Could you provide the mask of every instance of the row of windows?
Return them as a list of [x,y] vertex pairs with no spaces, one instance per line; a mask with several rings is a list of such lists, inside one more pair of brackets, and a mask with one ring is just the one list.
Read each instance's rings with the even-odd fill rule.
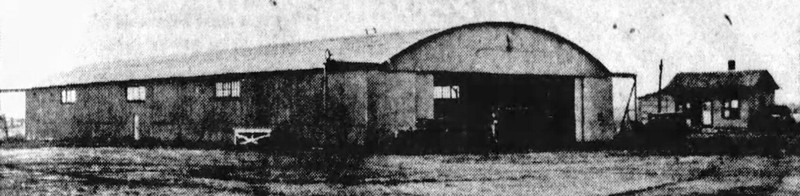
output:
[[75,102],[77,98],[76,94],[76,90],[72,89],[74,90],[65,90],[61,92],[61,102],[64,103],[73,103]]
[[[721,117],[725,119],[740,119],[740,103],[738,99],[730,99],[722,101]],[[676,107],[677,112],[683,112],[692,109],[692,103],[683,103],[681,104],[677,104]],[[711,110],[711,102],[704,102],[702,110]]]
[[240,95],[240,81],[233,81],[231,82],[220,82],[216,83],[216,91],[215,96],[218,97],[239,97]]
[[[215,97],[222,98],[233,98],[240,97],[241,92],[241,81],[234,81],[232,82],[217,82],[215,85]],[[145,86],[130,86],[126,88],[126,101],[145,101],[147,96],[147,90]],[[61,90],[61,103],[75,103],[77,100],[77,93],[75,89],[70,89],[66,90]]]
[[453,85],[449,86],[434,86],[434,99],[458,99],[460,96],[460,91],[459,86],[456,86]]
[[[231,81],[229,82],[217,82],[215,85],[215,97],[222,98],[233,98],[240,97],[241,93],[241,81]],[[460,91],[459,86],[452,85],[450,86],[434,86],[434,99],[458,99],[460,96]],[[145,101],[147,96],[147,90],[145,86],[131,86],[126,88],[126,100],[131,101]],[[72,89],[67,90],[63,90],[61,96],[61,103],[74,103],[77,99],[76,90]]]
[[126,95],[128,95],[126,97],[128,101],[144,101],[146,98],[146,88],[143,86],[137,86],[133,87],[127,87]]

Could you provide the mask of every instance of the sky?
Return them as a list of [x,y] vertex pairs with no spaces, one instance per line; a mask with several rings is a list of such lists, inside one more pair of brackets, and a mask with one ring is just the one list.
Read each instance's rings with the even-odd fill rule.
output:
[[[537,26],[558,34],[576,43],[597,58],[613,72],[629,72],[639,75],[639,95],[657,90],[658,62],[664,59],[664,85],[678,72],[726,70],[729,58],[737,61],[737,69],[765,69],[771,71],[781,88],[776,94],[777,103],[800,103],[800,19],[800,1],[681,1],[667,0],[645,1],[607,0],[588,1],[566,0],[517,1],[489,0],[361,0],[339,1],[317,0],[14,0],[2,0],[0,4],[0,88],[27,88],[53,74],[96,62],[190,53],[202,51],[364,34],[366,28],[376,28],[379,33],[451,27],[462,24],[485,21],[509,21]],[[0,94],[0,112],[24,116],[24,96],[17,94]],[[615,82],[615,103],[621,102],[629,91],[630,83]]]

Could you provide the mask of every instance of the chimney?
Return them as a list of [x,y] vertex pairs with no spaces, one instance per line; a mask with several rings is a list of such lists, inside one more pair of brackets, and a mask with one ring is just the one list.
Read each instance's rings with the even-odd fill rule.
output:
[[735,60],[729,60],[728,63],[728,71],[735,71],[736,67]]

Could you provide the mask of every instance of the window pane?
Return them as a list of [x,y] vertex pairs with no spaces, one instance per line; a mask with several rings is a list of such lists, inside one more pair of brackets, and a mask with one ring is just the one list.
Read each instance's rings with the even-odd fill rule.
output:
[[731,103],[731,107],[734,108],[739,108],[739,104],[738,100],[732,100]]
[[232,83],[231,96],[234,97],[239,97],[240,95],[240,82],[238,81],[236,81]]
[[145,100],[146,98],[146,88],[144,86],[140,86],[142,87],[139,87],[140,90],[139,97],[140,95],[139,100]]
[[459,90],[459,86],[452,86],[451,91],[451,96],[452,94],[451,98],[458,98],[460,97]]
[[434,98],[437,99],[442,98],[441,95],[441,87],[437,86],[434,86],[433,90]]
[[222,86],[223,84],[218,82],[217,84],[216,82],[216,91],[215,89],[216,95],[217,97],[221,97],[222,95]]
[[231,95],[231,87],[232,83],[230,82],[225,82],[227,83],[223,83],[223,96],[228,97]]
[[724,110],[723,112],[723,116],[727,118],[730,117],[730,111],[728,110]]
[[63,90],[61,92],[61,101],[62,103],[66,103],[67,102],[66,98],[67,98],[66,92],[67,91]]
[[75,96],[75,90],[67,90],[65,93],[65,97],[63,98],[65,103],[71,103],[75,102],[76,97]]

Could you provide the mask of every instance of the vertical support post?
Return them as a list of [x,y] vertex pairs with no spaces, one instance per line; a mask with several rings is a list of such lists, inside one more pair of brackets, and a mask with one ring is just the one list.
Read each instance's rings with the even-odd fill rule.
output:
[[[658,93],[661,93],[662,88],[662,84],[663,66],[663,59],[661,59],[659,66],[659,70],[658,87]],[[658,100],[657,107],[657,113],[659,113],[659,115],[662,111],[662,97],[661,95],[657,95],[657,102]]]
[[328,110],[327,105],[328,105],[327,101],[328,81],[327,68],[333,63],[332,58],[332,52],[328,49],[326,49],[326,61],[323,66],[323,77],[322,86],[323,109],[327,111]]
[[586,118],[585,111],[585,95],[586,97],[585,90],[585,77],[582,77],[581,80],[581,138],[581,142],[585,142],[585,116]]
[[323,66],[323,73],[322,86],[323,109],[327,110],[327,94],[328,86],[327,65],[329,63],[325,63],[327,64]]
[[140,138],[139,115],[137,114],[135,115],[134,116],[134,139],[138,141]]
[[638,118],[639,111],[638,96],[638,75],[636,76],[634,76],[634,84],[633,82],[634,90],[634,120],[636,121],[640,120]]

